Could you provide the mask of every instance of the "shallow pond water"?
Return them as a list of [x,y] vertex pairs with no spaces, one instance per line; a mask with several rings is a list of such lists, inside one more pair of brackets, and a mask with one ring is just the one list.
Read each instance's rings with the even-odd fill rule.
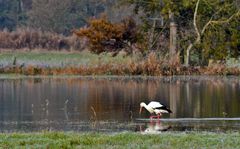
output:
[[[139,131],[145,133],[151,132],[172,131],[188,131],[195,130],[200,131],[204,130],[211,131],[217,131],[240,130],[240,77],[235,77],[185,76],[177,77],[31,77],[9,78],[0,78],[0,132],[17,132],[22,131],[27,132],[47,130],[60,131],[87,131],[110,132],[133,131]],[[139,116],[139,104],[143,101],[147,103],[152,100],[156,100],[168,106],[173,112],[171,115],[165,114],[159,122],[158,120],[148,121],[149,114],[145,111]]]

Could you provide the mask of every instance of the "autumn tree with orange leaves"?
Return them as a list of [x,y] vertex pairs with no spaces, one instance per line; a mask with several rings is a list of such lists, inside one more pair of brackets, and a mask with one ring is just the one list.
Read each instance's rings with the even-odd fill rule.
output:
[[89,26],[87,27],[80,28],[79,30],[75,30],[74,33],[78,36],[82,38],[86,37],[89,41],[90,50],[95,53],[100,53],[105,51],[109,52],[114,51],[118,51],[118,50],[130,45],[138,40],[137,39],[138,34],[137,32],[136,25],[133,19],[127,19],[123,21],[120,23],[116,23],[114,24],[108,21],[103,17],[104,18],[96,19],[90,19],[89,22]]

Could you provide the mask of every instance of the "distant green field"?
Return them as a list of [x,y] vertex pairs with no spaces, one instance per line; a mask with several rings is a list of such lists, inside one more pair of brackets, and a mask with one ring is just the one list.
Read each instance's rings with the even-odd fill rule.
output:
[[28,133],[0,134],[0,148],[49,148],[53,149],[64,148],[92,148],[103,149],[110,148],[123,149],[130,148],[135,149],[146,148],[157,149],[161,148],[168,149],[177,148],[181,149],[190,148],[225,148],[223,149],[239,148],[240,144],[240,133],[221,133],[199,132],[195,132],[183,133],[177,132],[163,133],[156,135],[143,135],[139,133],[125,133],[111,134],[89,133],[72,133],[50,132],[42,133]]
[[151,53],[145,56],[139,53],[128,55],[122,51],[117,55],[113,57],[113,53],[103,53],[99,55],[92,53],[88,51],[76,52],[65,52],[61,51],[47,52],[40,51],[22,52],[0,52],[0,74],[13,74],[36,75],[103,75],[132,75],[155,76],[161,76],[184,75],[236,75],[240,76],[240,69],[235,63],[235,61],[229,64],[223,65],[216,64],[211,66],[195,67],[196,66],[186,67],[177,62],[172,62],[166,57],[161,57],[156,53]]
[[61,67],[68,66],[72,66],[89,65],[87,66],[93,65],[111,63],[115,63],[117,64],[128,61],[133,58],[131,57],[127,57],[119,56],[113,57],[109,54],[104,53],[99,55],[86,51],[82,52],[6,52],[0,53],[0,65],[4,66],[6,65],[10,65],[14,63],[15,60],[16,64],[22,65],[21,64],[37,66]]

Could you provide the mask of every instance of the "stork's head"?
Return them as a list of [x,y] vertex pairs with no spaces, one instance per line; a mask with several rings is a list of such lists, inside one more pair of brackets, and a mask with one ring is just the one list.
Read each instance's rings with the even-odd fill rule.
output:
[[141,102],[140,105],[140,107],[144,107],[145,103],[143,102]]

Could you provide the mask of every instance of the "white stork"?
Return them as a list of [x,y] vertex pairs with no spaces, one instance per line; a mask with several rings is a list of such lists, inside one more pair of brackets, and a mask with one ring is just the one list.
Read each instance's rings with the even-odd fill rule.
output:
[[150,116],[150,120],[151,119],[155,117],[157,117],[159,119],[161,117],[162,113],[172,113],[172,111],[164,105],[159,102],[155,101],[152,101],[147,105],[143,102],[140,103],[140,109],[139,114],[141,114],[142,108],[143,107],[149,112],[152,114],[154,113],[158,116]]

